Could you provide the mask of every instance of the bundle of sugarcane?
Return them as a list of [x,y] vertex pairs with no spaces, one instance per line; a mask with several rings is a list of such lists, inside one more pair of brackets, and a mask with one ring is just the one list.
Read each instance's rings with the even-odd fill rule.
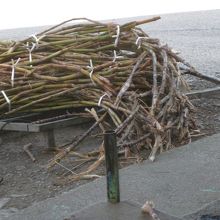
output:
[[[97,121],[87,134],[94,128],[99,125],[103,131],[108,128],[115,129],[119,140],[119,146],[124,147],[136,147],[140,149],[144,146],[151,150],[150,159],[154,160],[156,152],[168,149],[177,143],[181,143],[190,140],[190,134],[195,127],[192,115],[193,107],[189,100],[182,92],[182,88],[188,89],[187,84],[182,77],[182,70],[179,65],[186,66],[193,72],[191,66],[181,58],[166,45],[161,45],[159,40],[149,37],[138,25],[145,24],[159,19],[159,16],[154,18],[140,21],[135,21],[121,25],[110,23],[105,24],[87,19],[88,22],[68,25],[64,22],[41,33],[32,36],[24,40],[0,45],[0,87],[1,91],[0,104],[0,117],[5,118],[16,115],[33,112],[45,112],[63,109],[79,109],[83,112],[85,108],[94,108],[88,111]],[[75,148],[77,142],[70,146],[53,160],[50,165],[51,166],[61,159],[70,151]]]

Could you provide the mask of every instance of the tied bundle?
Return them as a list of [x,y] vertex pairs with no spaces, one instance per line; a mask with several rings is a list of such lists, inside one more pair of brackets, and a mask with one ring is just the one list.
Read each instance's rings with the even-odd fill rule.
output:
[[[184,72],[180,66],[191,67],[179,55],[166,45],[162,45],[159,40],[148,36],[139,26],[159,19],[159,17],[138,21],[134,21],[121,25],[110,23],[103,23],[86,19],[87,22],[79,22],[75,19],[64,22],[38,34],[21,41],[0,44],[0,88],[1,92],[0,99],[0,119],[36,112],[41,113],[62,110],[77,111],[83,115],[86,107],[88,114],[95,118],[96,124],[83,136],[86,137],[96,127],[100,127],[102,131],[113,129],[117,132],[118,144],[121,149],[138,149],[138,153],[143,147],[150,150],[149,158],[154,161],[156,152],[166,150],[177,144],[184,143],[190,140],[190,135],[196,127],[192,116],[193,106],[183,92],[187,90],[188,86],[182,76]],[[82,137],[76,143],[69,146],[55,158],[51,161],[50,166],[55,164],[76,147]],[[65,25],[71,21],[76,21],[72,24]],[[102,154],[99,158],[103,158]]]

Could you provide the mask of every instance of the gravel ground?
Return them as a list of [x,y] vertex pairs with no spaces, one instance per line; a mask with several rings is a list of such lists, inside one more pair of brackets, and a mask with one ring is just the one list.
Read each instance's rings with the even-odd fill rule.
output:
[[[37,202],[53,196],[78,186],[89,181],[84,181],[61,184],[61,180],[60,178],[66,170],[62,169],[59,167],[55,168],[49,171],[45,168],[49,160],[54,157],[55,153],[47,150],[44,135],[40,133],[35,134],[35,133],[30,134],[13,132],[9,132],[5,133],[1,133],[0,156],[0,175],[4,178],[0,186],[0,220],[1,218],[1,213],[4,216],[19,209],[22,209],[28,206],[34,202]],[[89,126],[89,124],[67,128],[55,130],[56,143],[59,146],[68,142],[72,139],[73,135],[78,135],[84,132]],[[95,148],[100,143],[100,139],[95,139],[91,138],[83,142],[81,146],[84,151],[91,150]],[[31,151],[36,159],[36,162],[32,162],[23,150],[23,146],[29,143],[33,144]],[[63,163],[71,163],[75,158],[71,158]]]

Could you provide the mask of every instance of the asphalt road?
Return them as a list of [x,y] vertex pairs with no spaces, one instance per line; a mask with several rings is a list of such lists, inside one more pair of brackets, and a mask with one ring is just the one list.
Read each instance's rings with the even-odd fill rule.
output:
[[[168,45],[179,51],[184,58],[196,67],[199,71],[209,75],[215,75],[220,76],[220,9],[216,10],[196,12],[183,13],[171,14],[167,14],[161,15],[161,20],[148,24],[141,26],[150,36],[159,38],[164,43],[168,43]],[[31,35],[31,34],[35,34],[43,30],[49,26],[43,27],[21,28],[18,29],[4,30],[0,30],[0,40],[13,39],[22,39]],[[130,18],[114,20],[113,21],[121,23],[127,22],[131,20],[136,20],[141,19],[153,16],[141,16],[143,17]]]

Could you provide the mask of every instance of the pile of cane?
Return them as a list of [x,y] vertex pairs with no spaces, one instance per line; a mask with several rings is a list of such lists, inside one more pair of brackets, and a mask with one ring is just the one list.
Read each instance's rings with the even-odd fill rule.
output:
[[[95,120],[95,124],[84,134],[64,149],[50,161],[48,167],[54,166],[69,153],[76,150],[77,145],[86,138],[98,126],[102,132],[111,128],[117,133],[118,145],[125,156],[130,152],[140,152],[142,148],[150,150],[149,158],[153,161],[157,152],[167,150],[176,145],[189,141],[192,133],[196,128],[192,115],[194,108],[184,93],[189,88],[182,76],[183,72],[182,67],[192,68],[170,48],[166,45],[161,45],[159,40],[148,36],[139,26],[160,19],[155,17],[150,19],[130,22],[122,25],[111,23],[102,23],[83,18],[87,22],[80,22],[76,19],[64,22],[45,31],[21,41],[0,43],[0,119],[35,112],[51,112],[60,110],[77,111],[79,115],[90,114]],[[75,175],[74,179],[88,176],[104,159],[104,154],[101,146],[95,161],[87,171]],[[88,154],[79,156],[89,158]],[[71,21],[75,22],[67,25]]]

